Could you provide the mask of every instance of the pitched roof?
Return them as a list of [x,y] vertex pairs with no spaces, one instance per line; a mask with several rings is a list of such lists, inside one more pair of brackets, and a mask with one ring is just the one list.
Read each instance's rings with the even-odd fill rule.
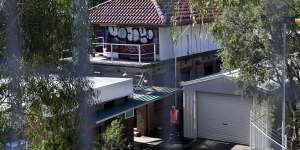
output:
[[[191,10],[189,6],[188,0],[159,0],[159,4],[154,0],[109,0],[90,9],[90,20],[92,24],[111,25],[145,25],[150,26],[148,25],[156,26],[169,25],[171,22],[172,16],[177,15],[176,21],[177,19],[180,24],[187,24],[192,23],[192,14]],[[208,9],[208,18],[214,15],[216,8]],[[199,15],[195,15],[197,19],[200,18]]]
[[125,25],[133,25],[131,24],[140,25],[160,25],[164,24],[165,20],[164,16],[162,14],[153,0],[110,0],[94,7],[90,9],[90,20],[92,24],[105,24],[116,25],[120,24]]
[[[218,13],[217,8],[215,5],[211,5],[207,7],[207,16],[206,14],[205,18],[201,18],[197,12],[199,12],[199,10],[193,9],[192,11],[189,5],[189,1],[187,0],[159,0],[160,8],[164,15],[167,19],[167,22],[170,23],[172,19],[172,16],[177,20],[178,24],[188,24],[192,23],[192,17],[195,17],[195,20],[199,22],[202,19],[206,19],[207,20],[213,18],[213,16],[217,15]],[[175,17],[176,15],[176,19]]]

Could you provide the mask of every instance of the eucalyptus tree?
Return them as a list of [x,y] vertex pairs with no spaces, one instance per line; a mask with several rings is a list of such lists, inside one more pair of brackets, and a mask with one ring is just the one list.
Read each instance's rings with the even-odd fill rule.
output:
[[58,63],[61,56],[61,52],[64,50],[71,49],[71,23],[72,21],[71,16],[72,10],[71,5],[72,1],[70,0],[48,1],[50,0],[23,0],[19,7],[20,19],[21,17],[22,36],[24,41],[23,48],[24,60],[30,64],[53,64]]
[[5,39],[4,24],[3,15],[0,13],[0,62],[3,58],[4,52],[5,43]]
[[[7,132],[7,138],[12,139],[21,138],[22,134],[22,129],[24,124],[23,120],[22,103],[21,94],[22,94],[20,82],[21,74],[21,69],[20,71],[21,63],[21,41],[20,36],[19,21],[17,11],[17,0],[11,0],[9,1],[4,1],[4,6],[3,10],[4,22],[5,43],[6,45],[5,52],[7,56],[4,62],[1,63],[1,69],[4,65],[6,66],[4,69],[7,74],[7,79],[10,81],[6,88],[2,85],[2,94],[5,94],[2,97],[2,102],[5,102],[7,107],[5,108],[8,112],[5,117],[10,118],[6,124],[9,130]],[[6,95],[10,95],[6,98]],[[0,115],[3,116],[3,114]]]
[[[42,65],[42,71],[51,64],[52,71],[47,70],[48,74],[43,72],[37,72],[37,76],[33,77],[26,76],[27,85],[25,88],[25,95],[29,102],[27,109],[28,115],[28,120],[26,134],[31,143],[31,148],[40,149],[89,149],[89,143],[91,143],[89,128],[88,106],[87,102],[91,95],[90,83],[86,77],[89,69],[89,48],[90,50],[88,15],[87,1],[77,0],[48,1],[43,0],[41,1],[28,1],[28,4],[24,3],[22,12],[23,14],[22,18],[24,30],[24,36],[30,35],[25,38],[25,42],[24,46],[27,48],[24,54],[25,56],[24,60],[30,64]],[[74,64],[72,69],[58,65],[59,52],[65,49],[73,49],[73,60]],[[37,31],[30,26],[37,27]],[[50,75],[55,74],[55,79]],[[33,130],[39,131],[32,134]],[[43,19],[46,23],[40,23]],[[36,13],[35,9],[40,9]],[[60,68],[58,72],[56,68]],[[35,74],[35,72],[29,74]]]
[[[89,31],[89,27],[88,0],[73,0],[73,14],[72,30],[73,56],[73,64],[75,72],[75,77],[78,82],[84,85],[89,84],[87,80],[87,76],[90,69],[89,68],[90,64],[89,63],[90,41]],[[88,105],[88,100],[89,96],[87,94],[84,90],[80,89],[78,92],[78,102],[79,106],[78,110],[79,112],[79,130],[78,128],[79,136],[79,149],[90,149],[92,141],[91,136],[92,133],[90,129],[89,121],[90,115]]]
[[[85,114],[87,107],[86,100],[91,94],[90,84],[85,77],[87,72],[88,65],[89,34],[87,16],[87,6],[85,1],[81,1],[61,0],[57,1],[39,0],[24,0],[17,6],[15,0],[6,2],[15,4],[15,9],[7,8],[6,11],[14,11],[16,16],[7,16],[4,24],[7,29],[14,32],[5,32],[6,36],[0,38],[5,40],[3,44],[4,49],[9,50],[16,47],[24,49],[4,54],[4,58],[9,61],[5,65],[1,63],[0,102],[0,143],[4,143],[9,141],[7,138],[11,122],[14,119],[8,115],[7,103],[7,99],[18,97],[22,103],[19,110],[22,114],[23,127],[16,131],[28,142],[29,149],[80,149],[78,144],[85,145],[90,141],[85,141],[87,136],[80,137],[81,133],[86,134],[85,130],[81,131],[81,127],[85,125],[81,122],[87,122]],[[60,64],[59,60],[61,51],[65,49],[71,49],[74,48],[74,68],[70,69]],[[12,85],[18,85],[18,95],[9,93]],[[12,77],[17,76],[18,81],[11,81],[5,82],[10,73],[14,73]],[[15,29],[21,27],[21,34],[15,34]],[[3,66],[10,66],[6,68],[2,69]],[[8,40],[19,40],[13,42]],[[78,142],[83,140],[84,143]],[[20,20],[20,24],[16,22]]]
[[[288,136],[290,143],[289,148],[294,149],[299,149],[300,145],[300,130],[299,107],[297,110],[297,105],[300,101],[299,96],[300,91],[299,87],[300,71],[300,54],[300,39],[297,33],[297,28],[290,17],[299,17],[300,7],[300,0],[211,0],[205,1],[199,0],[189,0],[191,8],[200,8],[197,14],[201,14],[205,17],[210,9],[210,5],[214,3],[219,12],[214,15],[214,22],[211,30],[215,39],[224,47],[220,54],[223,61],[223,70],[228,70],[239,69],[239,74],[238,83],[247,95],[252,95],[256,94],[257,85],[277,85],[277,89],[282,89],[286,86],[286,96],[281,92],[277,96],[281,99],[285,96],[286,98],[286,105],[288,109],[286,116],[287,128],[282,130],[287,130]],[[284,24],[288,26],[285,34],[284,30]],[[201,19],[194,19],[201,22]],[[287,80],[285,80],[285,71]],[[285,48],[288,49],[284,52]],[[285,35],[287,38],[285,41]],[[286,57],[284,57],[286,52]]]

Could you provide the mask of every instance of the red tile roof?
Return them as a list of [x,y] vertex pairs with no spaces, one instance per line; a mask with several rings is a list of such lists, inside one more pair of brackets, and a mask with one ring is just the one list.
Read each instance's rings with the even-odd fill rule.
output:
[[[189,7],[188,0],[159,0],[159,4],[157,4],[156,0],[109,0],[90,9],[90,20],[92,24],[111,25],[127,25],[150,26],[156,26],[169,25],[171,21],[172,16],[174,16],[174,9],[178,10],[179,14],[176,19],[178,20],[180,24],[187,24],[192,22],[192,15]],[[209,11],[209,16],[211,16],[214,11]]]
[[165,19],[164,17],[153,0],[111,0],[101,4],[90,9],[90,20],[92,24],[106,24],[115,25],[119,24],[126,25],[126,24],[130,25],[134,24],[139,25],[161,25],[165,23]]
[[192,17],[195,17],[196,21],[198,21],[198,23],[201,19],[205,19],[207,20],[212,18],[218,14],[217,7],[215,6],[209,6],[207,10],[207,16],[204,17],[206,18],[201,18],[197,12],[199,10],[193,10],[193,13],[191,10],[188,0],[159,0],[160,6],[160,8],[167,19],[168,22],[170,23],[172,19],[175,19],[177,20],[178,24],[188,24],[192,23]]

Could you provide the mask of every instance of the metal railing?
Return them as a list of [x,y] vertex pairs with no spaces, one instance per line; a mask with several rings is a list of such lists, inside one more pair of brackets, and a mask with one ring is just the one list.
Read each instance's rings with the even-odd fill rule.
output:
[[[129,44],[111,43],[104,43],[94,42],[96,43],[91,43],[96,47],[101,46],[103,49],[103,55],[110,58],[112,62],[114,59],[114,54],[116,55],[133,56],[137,56],[138,58],[138,62],[141,63],[143,58],[141,58],[147,56],[151,55],[153,56],[153,60],[156,61],[157,61],[157,45],[159,45],[155,43],[147,44]],[[146,51],[147,46],[149,50],[149,46],[153,46],[152,52]]]
[[286,143],[282,143],[282,138],[279,132],[274,129],[269,125],[268,120],[271,119],[269,116],[261,112],[256,112],[255,110],[251,110],[250,115],[250,144],[251,150],[286,150],[287,148],[287,143],[289,143],[290,142],[285,139],[284,141],[288,142]]

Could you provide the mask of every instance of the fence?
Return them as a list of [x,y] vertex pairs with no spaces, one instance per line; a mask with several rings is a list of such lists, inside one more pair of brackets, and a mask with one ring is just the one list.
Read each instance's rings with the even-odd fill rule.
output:
[[281,143],[282,139],[280,134],[268,127],[268,121],[264,120],[266,119],[266,116],[262,116],[258,118],[254,118],[253,112],[251,112],[250,131],[250,144],[251,150],[286,150],[286,147]]
[[287,142],[286,137],[282,138],[281,132],[281,128],[277,129],[274,125],[273,117],[274,113],[274,106],[277,107],[273,105],[271,100],[269,99],[263,102],[258,102],[258,100],[257,99],[253,99],[253,106],[250,113],[250,144],[251,150],[286,150],[287,148],[286,149]]

